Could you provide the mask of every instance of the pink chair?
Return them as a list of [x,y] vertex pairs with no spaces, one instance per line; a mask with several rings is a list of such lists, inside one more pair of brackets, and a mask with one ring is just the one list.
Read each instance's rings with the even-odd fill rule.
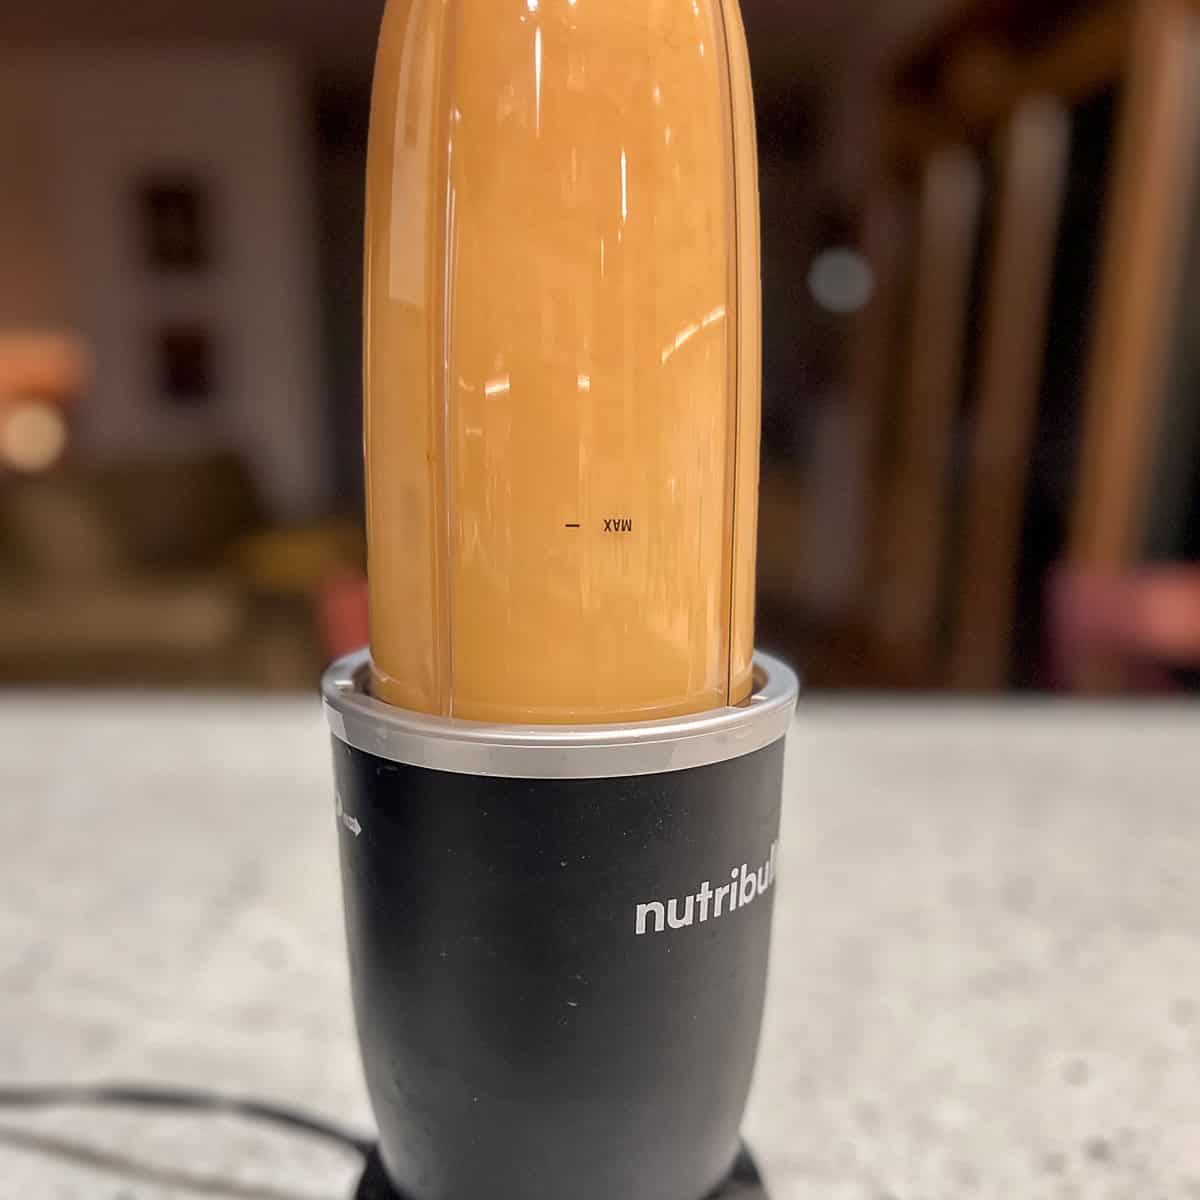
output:
[[1068,691],[1083,688],[1090,668],[1099,663],[1115,667],[1124,686],[1132,690],[1167,691],[1176,689],[1171,669],[1200,669],[1200,568],[1188,566],[1147,567],[1127,574],[1112,574],[1061,567],[1051,582],[1049,596],[1049,624],[1053,674],[1056,685]]

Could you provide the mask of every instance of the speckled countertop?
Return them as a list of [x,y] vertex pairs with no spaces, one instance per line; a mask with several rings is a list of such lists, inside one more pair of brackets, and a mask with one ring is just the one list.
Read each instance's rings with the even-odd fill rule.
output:
[[[776,1200],[1035,1200],[1039,1198],[1200,1199],[1200,708],[805,705],[791,742],[771,999],[748,1131],[765,1163]],[[190,1084],[288,1101],[370,1129],[347,1000],[325,732],[313,702],[94,698],[0,703],[0,1082],[118,1078]],[[0,1112],[0,1198],[152,1200],[199,1195],[260,1200],[341,1200],[352,1186],[356,1162],[343,1152],[227,1119],[59,1112],[27,1117]]]

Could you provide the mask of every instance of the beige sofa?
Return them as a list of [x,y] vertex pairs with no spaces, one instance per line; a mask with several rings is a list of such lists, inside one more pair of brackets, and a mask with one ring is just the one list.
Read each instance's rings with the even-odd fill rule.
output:
[[323,574],[356,557],[354,526],[326,530],[280,531],[268,527],[246,470],[234,456],[221,454],[174,461],[133,462],[93,469],[69,469],[33,479],[5,479],[0,485],[0,684],[47,683],[278,688],[307,688],[315,685],[323,657],[316,630],[313,596]]

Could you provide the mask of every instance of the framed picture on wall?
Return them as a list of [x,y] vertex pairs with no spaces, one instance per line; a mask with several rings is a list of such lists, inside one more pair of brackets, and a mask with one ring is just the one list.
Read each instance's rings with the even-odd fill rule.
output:
[[212,187],[200,175],[183,172],[163,173],[156,172],[143,177],[137,188],[137,214],[141,259],[146,267],[159,274],[200,273],[212,267],[214,253]]
[[153,334],[153,352],[158,394],[163,404],[171,408],[202,408],[210,406],[215,400],[218,388],[216,339],[211,329],[201,324],[182,324],[172,323],[157,328]]

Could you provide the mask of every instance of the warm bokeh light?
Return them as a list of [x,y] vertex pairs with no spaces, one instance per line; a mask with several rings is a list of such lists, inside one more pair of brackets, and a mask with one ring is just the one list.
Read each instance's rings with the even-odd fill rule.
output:
[[76,339],[66,335],[28,331],[0,331],[0,395],[37,396],[60,403],[74,398],[84,386],[90,370],[89,355]]
[[57,463],[64,453],[67,443],[67,424],[60,410],[49,404],[34,399],[12,403],[0,402],[0,463],[14,470],[29,474],[45,471]]

